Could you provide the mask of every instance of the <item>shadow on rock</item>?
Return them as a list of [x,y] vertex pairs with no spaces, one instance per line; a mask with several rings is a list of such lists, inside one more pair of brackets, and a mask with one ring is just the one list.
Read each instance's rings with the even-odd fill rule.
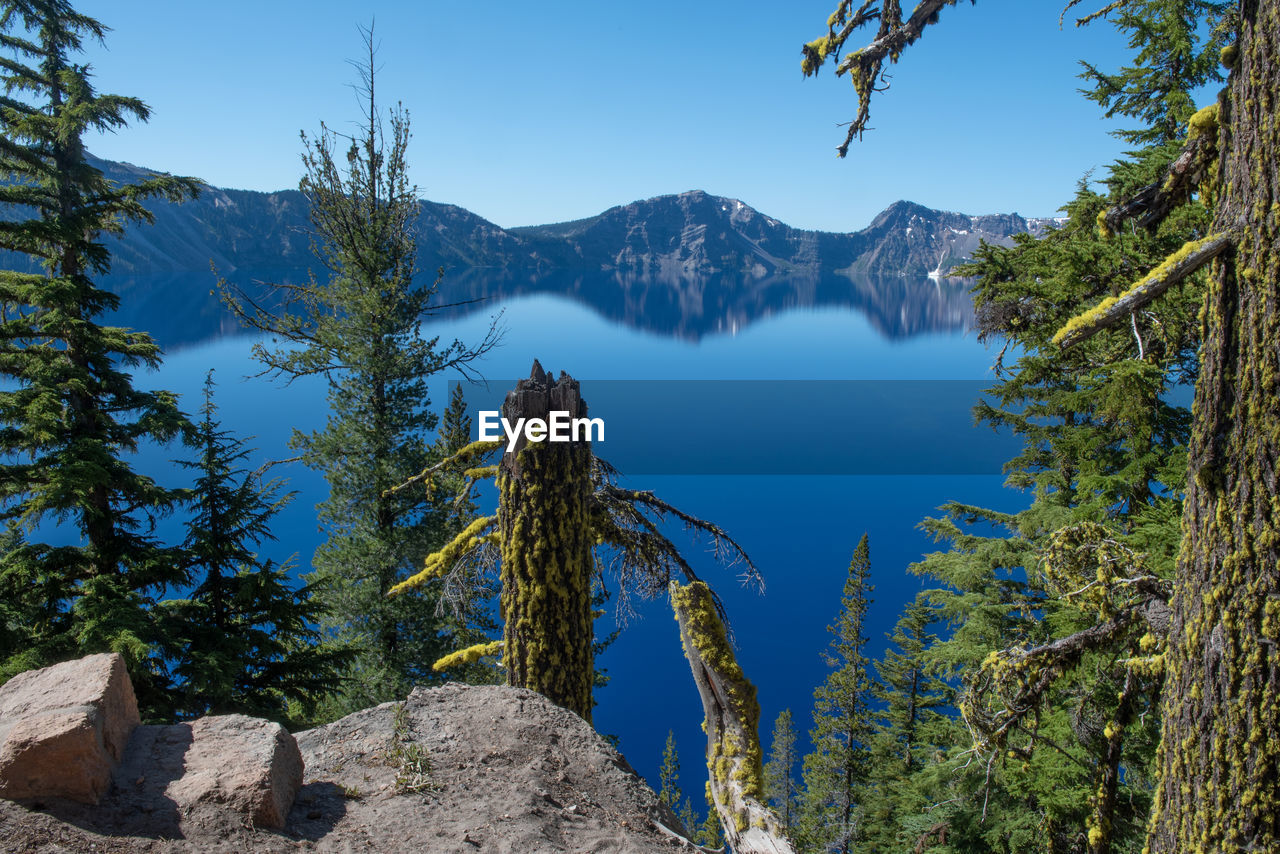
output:
[[111,789],[95,807],[54,798],[40,802],[28,801],[24,805],[86,830],[106,835],[174,839],[182,838],[181,813],[177,803],[165,793],[169,785],[182,778],[186,770],[185,756],[193,741],[191,728],[183,726],[159,726],[141,725],[134,730],[126,748],[124,761],[113,772]]

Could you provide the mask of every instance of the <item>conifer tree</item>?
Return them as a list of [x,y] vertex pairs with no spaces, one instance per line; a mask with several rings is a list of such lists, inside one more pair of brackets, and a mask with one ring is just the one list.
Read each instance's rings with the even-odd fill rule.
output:
[[1131,0],[1115,9],[1110,18],[1117,29],[1128,35],[1128,46],[1133,52],[1132,63],[1112,73],[1084,61],[1082,78],[1094,84],[1085,94],[1104,108],[1106,117],[1124,116],[1138,119],[1140,127],[1114,132],[1121,139],[1140,146],[1181,144],[1189,118],[1197,111],[1191,92],[1222,79],[1220,52],[1228,34],[1221,23],[1232,4],[1223,0]]
[[681,799],[683,795],[679,785],[679,778],[680,764],[673,730],[669,730],[664,746],[659,773],[660,788],[658,794],[660,799],[674,810],[678,808]]
[[329,711],[336,715],[405,695],[414,684],[435,679],[431,665],[456,644],[448,618],[437,609],[440,591],[437,584],[391,600],[386,595],[446,539],[451,508],[445,500],[415,490],[390,491],[439,458],[430,437],[439,420],[429,407],[427,377],[452,369],[461,370],[496,343],[495,330],[475,348],[422,336],[421,325],[435,304],[436,285],[424,284],[416,268],[414,221],[418,211],[417,189],[408,182],[406,154],[410,138],[408,115],[399,107],[384,117],[375,94],[373,31],[365,31],[368,59],[360,69],[364,101],[362,123],[355,137],[342,136],[323,125],[317,137],[304,137],[302,192],[309,203],[316,255],[328,277],[302,286],[281,286],[279,306],[262,306],[242,292],[224,294],[243,322],[291,345],[277,350],[263,343],[254,349],[266,372],[290,379],[318,374],[327,380],[330,417],[324,429],[294,433],[292,442],[305,464],[323,473],[330,490],[317,509],[327,539],[314,554],[312,581],[323,594],[326,615],[321,624],[329,636],[356,651],[344,691]]
[[182,495],[133,470],[130,456],[142,442],[167,443],[190,428],[171,393],[138,391],[130,371],[158,367],[161,351],[147,334],[102,325],[100,318],[120,301],[93,282],[111,266],[103,234],[119,234],[126,223],[152,220],[143,202],[151,197],[180,201],[196,194],[199,184],[193,179],[157,175],[133,185],[117,186],[89,164],[82,138],[87,131],[115,131],[150,114],[136,98],[96,93],[87,66],[73,61],[86,39],[102,39],[108,29],[60,0],[17,0],[0,5],[0,47],[6,54],[0,74],[0,168],[9,178],[0,189],[0,249],[27,254],[44,266],[44,273],[0,272],[0,373],[6,381],[0,396],[0,504],[3,518],[29,533],[42,524],[63,524],[79,541],[67,546],[12,540],[0,566],[0,596],[34,619],[20,648],[7,650],[0,677],[69,657],[111,649],[124,653],[145,715],[166,711],[165,680],[151,659],[164,644],[148,611],[163,588],[185,580],[178,550],[162,545],[153,533],[154,519],[172,511]]
[[870,746],[873,730],[870,669],[865,653],[864,623],[871,601],[869,538],[864,533],[853,554],[841,600],[841,608],[835,624],[830,627],[832,653],[827,656],[828,665],[835,668],[815,692],[814,725],[810,733],[813,750],[803,760],[804,791],[799,804],[796,834],[803,850],[849,852],[855,850],[864,832],[860,807],[869,779]]
[[[1148,851],[1274,849],[1280,839],[1275,786],[1280,750],[1247,734],[1277,727],[1275,664],[1261,652],[1274,638],[1264,602],[1275,588],[1276,526],[1261,497],[1272,494],[1266,475],[1278,457],[1275,398],[1265,378],[1275,376],[1279,318],[1274,301],[1258,298],[1275,290],[1277,230],[1265,211],[1278,194],[1275,176],[1259,166],[1280,157],[1280,140],[1269,105],[1280,91],[1275,63],[1280,6],[1275,0],[1223,5],[1119,0],[1087,15],[1081,23],[1111,14],[1136,34],[1141,74],[1125,73],[1116,87],[1094,76],[1097,100],[1152,124],[1128,139],[1167,142],[1112,171],[1112,197],[1093,203],[1093,224],[1073,212],[1069,235],[1037,243],[1064,248],[1074,276],[1048,265],[1013,266],[1007,299],[996,301],[1010,327],[1029,320],[1043,338],[1034,347],[1046,362],[1094,369],[1093,381],[1128,383],[1130,397],[1078,391],[1064,426],[1072,428],[1081,409],[1103,416],[1085,424],[1103,430],[1069,458],[1048,454],[1044,469],[1063,480],[1033,514],[1006,519],[1013,534],[1030,534],[1031,569],[1039,559],[1046,603],[1024,612],[1037,634],[1004,636],[974,672],[976,704],[965,713],[998,741],[1019,728],[1078,760],[1082,748],[1093,758],[1088,834],[1072,820],[1070,845],[1103,852],[1135,841],[1118,826],[1121,786],[1137,782],[1131,796],[1151,789],[1144,762],[1127,745],[1146,738],[1134,722],[1152,722],[1150,705],[1159,694],[1163,713],[1157,796],[1145,843]],[[840,4],[825,37],[806,47],[806,71],[812,72],[861,25],[878,19],[880,31],[869,49],[848,54],[837,69],[854,77],[860,107],[848,139],[862,133],[887,60],[895,62],[953,0],[926,0],[906,19],[896,3]],[[1181,450],[1177,426],[1151,404],[1189,341],[1192,366],[1198,336],[1203,344],[1189,447]],[[1204,31],[1223,39],[1219,58],[1232,77],[1218,104],[1191,114],[1190,85],[1214,77],[1196,43]],[[1163,478],[1179,454],[1189,458],[1182,532],[1177,527],[1179,480]],[[1062,786],[1040,793],[1038,807],[1064,805]],[[1017,570],[998,549],[982,546],[990,566]],[[1074,694],[1085,713],[1066,726],[1064,700]],[[1204,321],[1161,323],[1188,305]],[[966,592],[959,593],[947,617],[963,621]],[[1093,465],[1105,477],[1097,494],[1083,471]],[[1198,301],[1201,270],[1210,265],[1207,298]],[[933,567],[958,570],[965,560],[958,555]],[[1113,515],[1083,523],[1078,520],[1108,508]],[[1092,686],[1079,678],[1103,663]],[[1034,468],[1022,473],[1028,484],[1040,478]],[[1107,491],[1128,482],[1129,495]],[[1128,432],[1129,445],[1108,443]],[[976,516],[959,506],[955,519]],[[1074,728],[1075,745],[1061,741]]]
[[216,416],[211,370],[205,381],[205,398],[197,434],[199,460],[178,462],[197,474],[192,496],[194,507],[184,545],[188,571],[198,582],[185,599],[160,602],[163,622],[177,649],[170,667],[178,678],[179,714],[188,717],[234,712],[302,723],[314,713],[316,701],[336,689],[346,651],[323,646],[315,627],[320,607],[310,586],[295,588],[289,577],[289,567],[258,556],[254,549],[273,538],[270,521],[291,498],[277,479],[265,482],[244,467],[251,452],[244,441],[223,430]]
[[795,815],[798,792],[795,776],[795,767],[799,759],[796,746],[797,735],[792,720],[792,714],[789,708],[782,711],[775,722],[771,740],[770,757],[764,768],[765,796],[778,817],[779,825],[784,833],[790,834]]
[[871,750],[871,781],[863,811],[867,819],[862,851],[884,851],[916,844],[923,831],[939,823],[940,815],[932,815],[927,825],[915,830],[909,828],[914,817],[924,815],[943,798],[930,798],[932,786],[914,778],[919,772],[927,780],[927,767],[935,761],[939,748],[949,746],[957,734],[945,712],[955,698],[952,688],[934,673],[936,666],[931,659],[932,648],[939,638],[931,631],[938,621],[938,610],[922,595],[905,609],[890,637],[891,644],[875,667],[877,677],[872,690],[879,707]]
[[690,799],[685,796],[679,783],[680,763],[673,730],[669,730],[664,746],[659,774],[659,799],[670,807],[677,814],[685,828],[691,834],[698,835],[704,832],[698,828],[698,821]]
[[708,790],[705,798],[706,804],[706,816],[697,832],[696,842],[705,848],[715,850],[723,849],[725,845],[725,835],[718,812]]

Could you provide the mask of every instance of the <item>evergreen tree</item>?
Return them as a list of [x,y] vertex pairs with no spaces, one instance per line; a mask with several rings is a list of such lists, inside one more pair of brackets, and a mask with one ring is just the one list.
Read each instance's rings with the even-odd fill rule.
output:
[[293,494],[282,495],[279,480],[261,482],[258,475],[243,468],[251,450],[221,426],[216,417],[211,370],[206,379],[202,421],[198,425],[199,460],[178,462],[198,474],[193,492],[194,508],[184,545],[189,571],[200,581],[185,599],[163,601],[161,618],[179,648],[171,665],[179,680],[179,714],[188,717],[236,712],[286,721],[292,713],[300,724],[310,717],[319,698],[336,689],[345,651],[324,647],[314,626],[321,613],[311,587],[295,588],[289,579],[289,568],[260,558],[253,549],[271,538],[270,522]]
[[[1147,842],[1153,851],[1196,850],[1246,844],[1266,851],[1278,836],[1261,807],[1236,810],[1198,798],[1189,768],[1201,767],[1235,803],[1266,801],[1256,784],[1280,763],[1277,752],[1229,747],[1243,736],[1216,712],[1232,707],[1267,717],[1265,696],[1227,673],[1256,673],[1240,653],[1217,667],[1219,690],[1202,680],[1206,631],[1182,628],[1206,623],[1194,608],[1215,600],[1225,578],[1214,558],[1258,533],[1231,528],[1229,519],[1264,518],[1234,506],[1257,494],[1255,459],[1275,459],[1274,443],[1234,457],[1205,450],[1244,447],[1222,426],[1224,401],[1242,401],[1235,378],[1269,375],[1260,341],[1273,339],[1276,314],[1238,296],[1237,271],[1269,269],[1270,261],[1239,265],[1240,256],[1275,259],[1274,234],[1236,230],[1260,181],[1249,165],[1274,159],[1277,139],[1256,108],[1280,88],[1270,64],[1280,12],[1274,0],[1240,4],[1235,20],[1224,3],[1124,0],[1085,17],[1087,21],[1111,13],[1139,52],[1133,65],[1110,77],[1086,68],[1099,103],[1147,124],[1124,138],[1154,144],[1111,170],[1106,198],[1080,190],[1064,228],[1007,250],[989,249],[975,266],[980,322],[1024,352],[981,414],[1026,436],[1026,452],[1010,464],[1011,482],[1035,490],[1033,507],[1020,514],[999,514],[957,504],[930,526],[953,550],[929,558],[922,568],[951,587],[933,596],[956,632],[936,647],[934,660],[970,677],[961,708],[988,759],[978,771],[982,783],[952,787],[960,797],[979,795],[981,804],[950,813],[942,833],[923,832],[920,839],[1020,851],[1031,845],[1104,851],[1139,850],[1151,784],[1155,698],[1164,697],[1164,771],[1159,790],[1173,807],[1156,810]],[[896,3],[840,4],[826,36],[806,47],[806,71],[812,72],[863,23],[879,21],[874,48],[849,54],[837,66],[857,84],[860,108],[845,145],[863,130],[886,60],[894,62],[952,0],[927,0],[907,19]],[[1190,91],[1218,75],[1210,62],[1224,42],[1221,59],[1230,68],[1252,49],[1254,68],[1233,74],[1232,104],[1245,104],[1247,118],[1232,117],[1230,135],[1218,108],[1192,112]],[[1197,345],[1203,334],[1223,358],[1206,360],[1191,445],[1192,478],[1186,477],[1188,418],[1165,401],[1168,388],[1195,375]],[[1251,556],[1225,587],[1250,593],[1230,600],[1243,610],[1223,618],[1248,638],[1259,636],[1255,592],[1260,553],[1244,548]],[[1232,243],[1243,250],[1219,267],[1220,295],[1205,302],[1197,268]],[[1260,435],[1276,418],[1255,399],[1232,424],[1236,437]],[[1201,531],[1208,549],[1179,530],[1181,483],[1188,486],[1188,519],[1215,520]],[[1177,640],[1189,666],[1169,669],[1164,639]],[[1172,585],[1189,596],[1169,602],[1169,578],[1180,550],[1184,575]],[[960,527],[973,522],[995,525],[1006,537],[969,534]],[[1202,477],[1207,459],[1236,473],[1219,480]],[[1210,494],[1223,482],[1240,485],[1196,506],[1197,487]],[[1172,691],[1160,678],[1172,671],[1190,677]],[[1220,184],[1221,164],[1235,162],[1237,175]],[[1240,202],[1224,214],[1224,184]],[[1195,320],[1201,305],[1208,306],[1203,333]],[[1187,714],[1171,728],[1168,708]],[[1268,184],[1252,210],[1276,193]]]
[[875,852],[913,846],[928,826],[936,825],[939,816],[931,816],[932,824],[922,828],[905,828],[935,804],[928,783],[912,778],[935,761],[940,747],[949,746],[956,734],[945,712],[955,694],[947,683],[934,674],[930,654],[938,639],[931,630],[938,621],[937,609],[929,604],[925,597],[919,597],[906,608],[889,637],[891,644],[875,667],[877,676],[872,693],[880,703],[871,750],[871,782],[864,809],[868,824],[861,850]]
[[686,830],[691,834],[699,834],[698,821],[690,799],[684,795],[679,782],[680,762],[673,730],[669,730],[664,746],[659,774],[660,789],[658,794],[660,800],[670,806],[680,819]]
[[144,200],[160,197],[178,202],[197,193],[196,180],[157,175],[130,186],[117,186],[89,164],[82,137],[88,131],[114,131],[150,114],[139,99],[94,92],[88,67],[73,60],[86,38],[102,40],[107,28],[59,0],[18,0],[0,5],[0,47],[6,54],[0,74],[0,169],[9,177],[0,190],[6,214],[0,222],[0,249],[28,254],[44,266],[44,274],[0,272],[0,374],[7,380],[0,394],[0,517],[29,533],[42,524],[60,523],[79,540],[67,546],[11,539],[0,565],[0,597],[31,620],[18,646],[5,648],[0,677],[69,657],[112,649],[125,654],[144,713],[149,717],[166,711],[165,680],[152,658],[164,645],[149,610],[164,587],[185,581],[178,550],[159,543],[153,532],[154,519],[172,511],[182,495],[133,470],[130,456],[142,442],[169,442],[190,427],[172,394],[136,390],[130,370],[159,366],[160,350],[147,334],[101,325],[100,317],[118,305],[118,298],[96,286],[92,278],[106,273],[111,261],[101,235],[120,233],[125,222],[150,222]]
[[[498,626],[489,606],[495,593],[482,561],[463,561],[441,580],[437,609],[443,631],[463,648],[485,643]],[[461,534],[477,516],[477,505],[474,499],[474,482],[457,472],[441,472],[433,488],[440,495],[449,497],[444,518],[444,535],[451,539]],[[472,423],[461,384],[454,384],[450,392],[449,403],[441,417],[433,452],[440,460],[451,457],[471,443]],[[473,661],[463,661],[439,671],[445,679],[473,684],[495,684],[502,681],[503,675],[490,655]]]
[[799,804],[796,834],[802,848],[811,851],[835,851],[846,854],[854,850],[864,833],[860,804],[869,780],[870,743],[873,732],[869,663],[865,654],[864,623],[871,601],[869,538],[864,534],[853,553],[836,623],[829,629],[833,637],[827,665],[835,668],[815,693],[814,726],[810,733],[813,750],[803,760],[804,791]]
[[316,255],[328,272],[328,280],[281,288],[281,305],[267,308],[238,293],[226,296],[244,322],[292,345],[282,349],[256,344],[254,353],[270,373],[290,378],[321,374],[327,381],[330,417],[322,430],[294,433],[292,442],[305,464],[325,474],[329,495],[317,508],[327,539],[315,553],[311,580],[323,597],[325,634],[356,651],[344,692],[328,710],[333,716],[406,695],[413,685],[435,679],[430,665],[458,644],[452,633],[458,629],[438,610],[439,584],[432,584],[409,595],[389,599],[386,594],[447,538],[451,510],[446,501],[418,490],[389,491],[439,459],[430,437],[438,422],[429,405],[427,378],[449,369],[462,369],[495,343],[494,331],[477,349],[422,336],[421,323],[433,308],[436,285],[425,285],[416,274],[414,220],[418,211],[417,190],[408,183],[406,153],[410,137],[408,114],[397,107],[385,123],[375,95],[372,32],[365,32],[369,58],[361,69],[364,99],[363,121],[355,138],[343,137],[324,126],[318,136],[304,139],[302,191],[309,203]]
[[777,815],[781,829],[789,834],[794,821],[798,791],[795,778],[795,768],[799,757],[796,751],[797,736],[792,720],[792,714],[789,708],[781,712],[775,722],[771,742],[770,757],[764,768],[765,796]]
[[679,778],[680,764],[673,730],[669,730],[664,746],[659,774],[660,787],[659,792],[659,799],[675,810],[678,806],[683,795],[679,785]]
[[718,812],[708,790],[705,796],[706,806],[706,816],[697,833],[696,842],[703,847],[714,850],[725,848],[725,835]]
[[[1220,52],[1228,33],[1221,23],[1232,4],[1221,0],[1129,0],[1111,13],[1114,26],[1128,36],[1128,44],[1133,53],[1132,63],[1113,73],[1102,70],[1092,63],[1082,61],[1083,77],[1094,86],[1084,94],[1104,107],[1108,119],[1120,115],[1140,120],[1139,128],[1115,132],[1122,140],[1141,145],[1181,144],[1188,121],[1196,111],[1192,91],[1221,80]],[[1208,37],[1198,38],[1203,31]]]

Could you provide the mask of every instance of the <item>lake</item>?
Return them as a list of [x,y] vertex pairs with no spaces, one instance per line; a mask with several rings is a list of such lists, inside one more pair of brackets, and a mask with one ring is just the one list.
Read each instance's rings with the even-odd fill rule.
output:
[[[776,714],[789,706],[805,743],[813,690],[827,673],[823,658],[853,549],[864,530],[870,537],[875,601],[866,631],[872,657],[878,656],[902,606],[923,586],[906,568],[935,546],[916,526],[949,499],[1010,511],[1025,507],[1027,496],[1004,489],[999,463],[1010,455],[1009,439],[973,425],[968,409],[992,379],[993,352],[977,341],[963,283],[856,280],[847,277],[650,281],[581,274],[536,278],[467,271],[446,276],[441,301],[481,300],[430,320],[428,334],[477,342],[497,313],[506,330],[502,344],[478,365],[491,388],[474,390],[477,400],[500,395],[538,359],[545,368],[577,377],[592,415],[605,418],[610,433],[596,452],[620,466],[630,487],[650,490],[684,510],[719,524],[742,544],[766,579],[764,594],[741,588],[734,572],[712,566],[703,544],[689,542],[690,562],[724,598],[745,672],[759,687],[765,745]],[[212,277],[170,276],[109,281],[125,302],[115,321],[150,331],[167,350],[163,370],[138,380],[140,387],[173,389],[195,413],[206,370],[216,369],[217,401],[224,426],[253,439],[257,460],[285,458],[290,430],[318,426],[326,414],[322,383],[245,379],[258,369],[248,356],[253,338],[240,332],[210,294]],[[683,761],[682,785],[700,810],[703,779],[701,709],[666,601],[637,602],[639,612],[600,660],[612,682],[597,694],[596,727],[617,737],[628,760],[654,783],[667,730],[674,729]],[[296,554],[302,572],[319,541],[313,505],[324,496],[323,479],[296,464],[277,468],[299,496],[276,520],[277,541],[264,550],[278,561]],[[143,466],[167,484],[182,482],[167,449],[145,453]],[[433,404],[442,409],[448,377],[432,384]],[[237,273],[241,283],[296,274]],[[167,521],[166,533],[179,537],[177,522]]]

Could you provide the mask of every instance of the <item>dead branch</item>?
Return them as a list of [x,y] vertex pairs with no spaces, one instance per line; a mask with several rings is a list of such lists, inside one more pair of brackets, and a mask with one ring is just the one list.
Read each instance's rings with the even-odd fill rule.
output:
[[739,854],[793,854],[793,849],[778,826],[777,818],[763,801],[762,755],[758,732],[760,711],[755,688],[746,678],[736,660],[706,584],[698,582],[683,587],[673,582],[670,587],[671,602],[680,628],[682,644],[704,708],[710,793],[730,847]]

